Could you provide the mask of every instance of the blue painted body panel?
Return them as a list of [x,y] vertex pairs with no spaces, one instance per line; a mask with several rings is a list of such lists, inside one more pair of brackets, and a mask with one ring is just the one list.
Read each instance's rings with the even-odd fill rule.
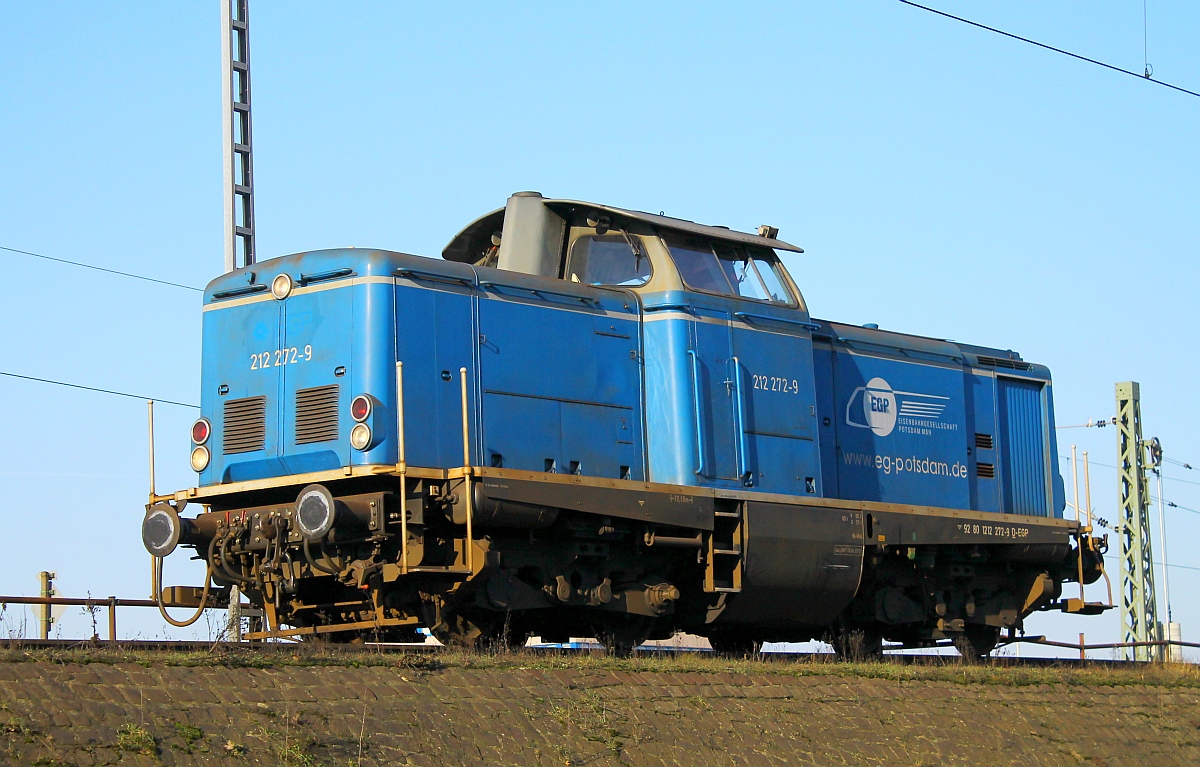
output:
[[967,465],[968,429],[964,410],[963,369],[845,352],[837,355],[832,382],[839,476],[838,495],[844,498],[969,509],[970,499]]
[[[1063,501],[1056,454],[1048,370],[1021,362],[1002,374],[981,368],[980,359],[1009,353],[811,320],[805,309],[685,291],[640,294],[382,251],[348,249],[303,253],[258,264],[214,280],[205,294],[202,413],[213,425],[211,465],[200,475],[201,485],[397,461],[395,362],[403,361],[407,462],[416,466],[452,468],[463,464],[460,368],[467,368],[470,463],[687,485],[1060,517]],[[267,401],[262,450],[222,454],[224,402],[261,395]],[[338,385],[336,437],[297,445],[297,391]],[[350,400],[358,393],[372,396],[372,443],[364,452],[350,448]],[[279,273],[289,273],[297,287],[284,301],[274,300],[264,288]]]
[[[996,436],[998,419],[996,407],[995,377],[968,373],[965,391],[968,402],[967,411],[974,424],[973,432]],[[980,478],[978,467],[980,463],[993,466],[993,471],[998,463],[998,442],[994,439],[991,449],[975,445],[970,462],[971,508],[986,511],[1001,511],[1000,483],[994,479]]]

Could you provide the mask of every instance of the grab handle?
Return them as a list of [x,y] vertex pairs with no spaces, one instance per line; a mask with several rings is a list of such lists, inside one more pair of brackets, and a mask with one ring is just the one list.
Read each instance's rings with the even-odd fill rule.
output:
[[592,297],[544,288],[507,284],[481,280],[478,285],[483,288],[490,288],[498,293],[502,293],[504,289],[525,291],[531,293],[540,298],[551,296],[579,301],[587,305],[599,305],[599,301]]
[[813,331],[821,330],[821,325],[815,323],[787,318],[783,318],[757,314],[746,312],[735,312],[734,316],[738,319],[749,324],[759,324],[772,322],[787,325],[799,327]]
[[400,277],[452,284],[458,284],[473,288],[475,284],[471,278],[443,274],[432,271],[428,271],[405,267],[394,270],[393,274]]
[[737,455],[738,474],[739,478],[745,478],[748,473],[746,466],[746,456],[747,450],[745,438],[746,431],[745,426],[742,378],[739,359],[735,356],[729,359],[733,367],[733,377],[735,397],[735,409],[738,432]]
[[698,475],[704,475],[704,452],[703,425],[701,394],[701,384],[698,354],[693,350],[688,350],[687,354],[690,358],[692,377],[692,386],[694,402],[694,410],[696,430],[697,459],[698,467],[694,472]]

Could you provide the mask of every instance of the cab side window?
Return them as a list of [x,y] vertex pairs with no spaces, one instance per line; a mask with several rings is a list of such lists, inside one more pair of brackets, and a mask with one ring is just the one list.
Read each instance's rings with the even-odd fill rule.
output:
[[763,247],[747,246],[746,250],[758,276],[762,282],[767,294],[768,300],[780,303],[791,303],[791,299],[780,275],[780,268],[777,256],[770,249]]
[[[623,235],[586,235],[575,240],[571,247],[568,262],[567,277],[570,281],[591,285],[637,286],[647,282],[651,274],[650,262],[636,239],[628,239]],[[631,242],[638,245],[636,251]]]

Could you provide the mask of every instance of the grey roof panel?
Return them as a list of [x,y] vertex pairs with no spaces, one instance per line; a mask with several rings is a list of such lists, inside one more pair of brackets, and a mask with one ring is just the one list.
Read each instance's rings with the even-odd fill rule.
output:
[[[802,248],[783,241],[721,227],[699,224],[688,220],[581,201],[558,199],[546,199],[543,203],[550,207],[559,209],[602,212],[647,223],[655,227],[704,236],[723,240],[769,247],[779,250],[804,253]],[[504,207],[478,218],[462,230],[443,250],[442,257],[447,260],[456,261],[472,260],[479,244],[502,226]]]

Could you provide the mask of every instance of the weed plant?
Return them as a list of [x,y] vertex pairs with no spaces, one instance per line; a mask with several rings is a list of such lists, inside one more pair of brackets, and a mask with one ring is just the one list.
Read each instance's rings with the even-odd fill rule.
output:
[[631,659],[608,658],[600,651],[553,651],[525,648],[448,648],[433,652],[392,652],[376,648],[312,643],[275,643],[255,646],[216,644],[209,651],[132,649],[83,645],[77,648],[27,649],[19,646],[0,647],[0,663],[99,664],[135,663],[144,666],[257,668],[316,667],[385,667],[420,677],[449,670],[534,670],[600,673],[623,672],[644,674],[671,673],[770,675],[785,677],[823,676],[877,679],[898,682],[945,682],[968,685],[1028,686],[1032,685],[1200,687],[1200,666],[1187,664],[1095,663],[1084,665],[1070,660],[1054,665],[1034,666],[999,657],[981,664],[962,664],[957,657],[939,656],[920,658],[893,656],[875,661],[848,662],[817,655],[733,657],[704,652],[637,652]]

